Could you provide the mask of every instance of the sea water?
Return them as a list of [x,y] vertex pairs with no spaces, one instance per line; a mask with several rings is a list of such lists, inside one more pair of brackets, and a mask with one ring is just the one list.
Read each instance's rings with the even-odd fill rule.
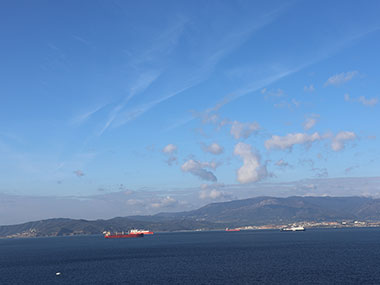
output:
[[101,236],[59,237],[53,238],[7,239],[0,240],[0,284],[380,284],[380,229],[321,229],[302,232],[281,232],[276,230],[260,231],[214,232],[159,233],[141,238],[113,239],[105,239]]

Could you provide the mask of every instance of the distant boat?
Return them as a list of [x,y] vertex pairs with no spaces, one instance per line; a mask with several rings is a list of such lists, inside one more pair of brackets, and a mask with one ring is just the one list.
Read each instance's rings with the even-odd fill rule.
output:
[[239,228],[235,228],[231,229],[227,228],[224,230],[229,232],[232,231],[240,231],[240,229]]
[[120,233],[116,233],[106,232],[104,236],[104,237],[108,239],[113,238],[139,238],[144,237],[144,234],[142,233],[131,233],[130,231],[127,233],[123,233],[125,232]]
[[290,227],[282,228],[281,231],[305,231],[305,228],[301,226],[292,226]]

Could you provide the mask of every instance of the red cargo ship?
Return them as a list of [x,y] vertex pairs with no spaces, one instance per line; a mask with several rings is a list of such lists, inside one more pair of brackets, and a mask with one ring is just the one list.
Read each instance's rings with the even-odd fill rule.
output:
[[142,233],[133,233],[129,232],[125,234],[126,233],[119,233],[111,234],[110,232],[106,232],[104,236],[106,238],[139,238],[144,237],[144,234]]

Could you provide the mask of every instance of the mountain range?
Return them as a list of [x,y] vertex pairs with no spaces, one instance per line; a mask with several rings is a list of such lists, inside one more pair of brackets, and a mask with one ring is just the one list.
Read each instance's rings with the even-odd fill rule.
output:
[[364,197],[303,197],[296,196],[287,198],[261,197],[209,204],[196,210],[184,212],[170,213],[160,213],[155,215],[119,217],[106,220],[99,220],[67,219],[63,218],[43,220],[14,225],[0,226],[0,237],[60,236],[86,234],[99,234],[106,230],[113,231],[125,231],[132,228],[143,228],[155,231],[173,231],[203,229],[221,229],[227,227],[233,227],[253,225],[280,225],[305,221],[319,222],[324,221],[342,221],[347,220],[380,221],[380,199],[375,199]]

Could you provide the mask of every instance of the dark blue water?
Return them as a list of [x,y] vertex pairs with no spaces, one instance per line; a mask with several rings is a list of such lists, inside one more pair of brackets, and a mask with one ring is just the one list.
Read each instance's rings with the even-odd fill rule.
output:
[[[322,284],[380,284],[380,229],[332,229],[328,230],[309,230],[302,232],[256,231],[228,232],[205,232],[158,234],[138,239],[121,239],[107,240],[100,236],[26,239],[0,240],[0,284],[162,284]],[[55,272],[61,272],[61,276],[56,276]]]

